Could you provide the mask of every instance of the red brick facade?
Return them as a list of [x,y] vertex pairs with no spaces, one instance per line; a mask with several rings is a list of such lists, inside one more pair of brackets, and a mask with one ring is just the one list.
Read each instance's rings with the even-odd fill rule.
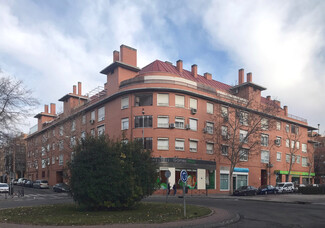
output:
[[[233,87],[212,79],[212,75],[206,72],[203,77],[197,73],[198,65],[193,65],[190,71],[183,69],[183,63],[180,59],[175,66],[170,63],[157,60],[142,69],[137,67],[137,50],[126,46],[122,45],[119,52],[114,50],[113,57],[113,63],[100,72],[107,75],[107,82],[104,86],[104,90],[91,97],[81,95],[81,83],[78,83],[78,92],[74,85],[72,93],[67,94],[58,101],[64,102],[64,112],[59,115],[55,113],[55,105],[51,104],[51,113],[45,105],[45,111],[35,116],[38,120],[38,131],[30,135],[27,139],[27,177],[31,179],[49,179],[50,186],[63,181],[63,171],[67,162],[73,158],[73,144],[87,133],[96,135],[104,133],[113,138],[118,138],[122,140],[145,139],[145,147],[152,149],[155,160],[159,163],[161,179],[165,182],[164,171],[171,170],[170,185],[178,183],[180,170],[186,169],[191,176],[190,183],[197,192],[203,191],[207,188],[212,192],[229,192],[229,182],[233,181],[237,187],[244,184],[257,186],[268,183],[275,185],[276,181],[285,181],[285,172],[289,170],[286,155],[289,149],[286,144],[286,136],[295,137],[291,129],[299,128],[299,142],[294,145],[297,149],[290,179],[300,183],[305,182],[309,169],[307,159],[313,152],[312,144],[308,143],[308,131],[315,129],[308,126],[306,121],[289,115],[286,106],[281,108],[280,102],[262,97],[261,92],[264,88],[253,83],[252,74],[248,72],[246,83],[243,69],[239,70],[238,80],[239,84]],[[215,141],[220,135],[214,126],[222,122],[219,117],[221,107],[225,107],[231,110],[235,107],[233,101],[246,103],[249,99],[254,101],[253,109],[259,112],[263,106],[270,103],[277,107],[277,113],[272,120],[276,127],[265,130],[269,144],[264,149],[262,144],[255,148],[256,153],[249,156],[247,161],[241,162],[235,167],[233,180],[229,180],[229,162],[219,154],[221,141]],[[268,151],[268,160],[260,154],[262,150]],[[277,138],[281,140],[280,145],[272,146]],[[288,125],[290,133],[286,132]]]

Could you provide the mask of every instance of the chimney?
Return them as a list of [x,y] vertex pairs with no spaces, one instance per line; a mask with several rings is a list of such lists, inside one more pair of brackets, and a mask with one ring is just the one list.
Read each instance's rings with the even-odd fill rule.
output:
[[184,71],[183,70],[183,61],[182,60],[178,60],[177,63],[177,70],[180,72]]
[[76,85],[73,85],[73,94],[76,95]]
[[113,52],[113,62],[119,61],[119,56],[120,58],[119,53],[119,52],[115,50]]
[[239,69],[238,78],[238,85],[241,85],[244,81],[244,69]]
[[252,73],[250,72],[251,73],[247,73],[247,82],[252,82]]
[[198,77],[197,72],[197,66],[198,65],[194,64],[191,66],[191,71],[192,75],[196,78]]
[[56,105],[53,103],[51,103],[50,106],[50,110],[52,115],[56,115]]
[[268,96],[266,97],[268,101],[271,101],[271,96]]
[[78,82],[78,95],[81,96],[82,91],[82,87],[81,89],[82,85],[81,82]]
[[210,73],[206,72],[205,74],[204,72],[204,77],[208,80],[212,80],[212,75]]
[[49,109],[48,105],[44,105],[44,111],[45,113],[49,113]]
[[285,106],[283,107],[284,109],[285,116],[288,116],[288,106]]
[[281,106],[281,102],[277,100],[274,100],[274,102],[279,108]]
[[125,45],[121,45],[120,48],[120,61],[124,63],[132,66],[137,67],[137,50],[133,48],[129,47]]

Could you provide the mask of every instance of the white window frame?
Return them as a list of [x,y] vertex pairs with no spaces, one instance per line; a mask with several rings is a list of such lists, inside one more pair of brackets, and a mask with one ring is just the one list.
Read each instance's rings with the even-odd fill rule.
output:
[[86,124],[86,115],[83,115],[82,118],[82,123],[83,125]]
[[300,160],[301,156],[297,155],[296,158],[296,163],[299,164],[300,164]]
[[98,136],[105,134],[105,125],[101,125],[97,127],[97,130]]
[[213,134],[214,130],[214,123],[212,122],[206,122],[206,130],[208,134]]
[[185,106],[185,96],[179,95],[175,95],[175,107],[179,107],[184,108]]
[[300,146],[300,142],[298,141],[296,141],[296,149],[298,149],[299,151]]
[[206,145],[206,153],[211,155],[212,153],[213,155],[214,148],[214,144],[212,143],[207,142]]
[[157,127],[160,128],[169,128],[169,116],[158,116],[157,119]]
[[261,129],[264,130],[268,130],[269,127],[268,120],[269,119],[263,118],[261,120]]
[[169,94],[167,93],[158,93],[157,96],[157,106],[169,106]]
[[98,110],[98,122],[105,120],[105,106],[104,106],[100,108]]
[[270,153],[268,150],[262,150],[261,153],[261,163],[269,163],[269,159]]
[[281,152],[277,152],[277,158],[276,156],[277,161],[279,161],[280,162],[282,157],[282,153]]
[[190,106],[189,104],[191,110],[192,109],[196,109],[197,111],[198,104],[198,100],[194,98],[190,98]]
[[64,135],[64,126],[62,126],[64,125],[60,126],[59,131],[59,135],[62,136]]
[[221,116],[224,118],[228,118],[228,107],[224,106],[221,106]]
[[290,163],[290,156],[291,158],[290,154],[286,154],[286,163]]
[[169,150],[169,138],[158,138],[157,141],[157,149],[160,150]]
[[303,143],[302,144],[302,151],[303,153],[307,153],[307,144]]
[[129,118],[122,118],[121,121],[121,130],[125,130],[129,129]]
[[240,111],[239,116],[239,120],[240,124],[245,125],[243,126],[248,126],[248,112]]
[[269,135],[267,134],[261,134],[261,146],[263,146],[267,147],[269,144]]
[[195,131],[197,131],[198,124],[198,120],[193,118],[189,118],[189,122],[190,130]]
[[64,162],[64,158],[63,154],[60,154],[59,157],[59,166],[62,166]]
[[71,125],[71,131],[75,131],[76,129],[76,120],[72,120]]
[[308,161],[307,157],[302,157],[301,162],[302,160],[301,164],[302,162],[302,167],[307,167],[308,165]]
[[175,141],[175,150],[178,151],[184,151],[185,149],[185,140],[183,139],[176,138]]
[[196,140],[191,140],[190,138],[189,143],[189,151],[191,152],[195,152],[195,154],[198,150],[198,141]]
[[[227,156],[229,152],[228,149],[229,151],[229,146],[227,145],[221,145],[221,153],[223,156]],[[224,153],[225,151],[224,152],[223,148],[227,148],[226,151],[226,153]]]
[[281,130],[281,123],[282,122],[278,121],[276,123],[276,130],[279,130],[277,131]]
[[286,139],[286,147],[288,147],[289,149],[290,145],[290,140],[288,139]]
[[214,107],[213,103],[211,103],[207,102],[207,113],[209,114],[213,114],[214,112]]
[[248,156],[249,152],[248,149],[243,149],[245,148],[241,149],[239,153],[240,155],[240,159],[238,160],[243,161],[248,161]]
[[185,127],[185,118],[183,117],[175,117],[175,128],[182,129],[186,128]]
[[122,97],[121,100],[121,109],[127,109],[129,106],[129,97]]
[[247,143],[248,141],[248,136],[246,139],[246,137],[248,133],[249,132],[245,130],[241,130],[240,128],[239,137],[239,141],[242,143]]

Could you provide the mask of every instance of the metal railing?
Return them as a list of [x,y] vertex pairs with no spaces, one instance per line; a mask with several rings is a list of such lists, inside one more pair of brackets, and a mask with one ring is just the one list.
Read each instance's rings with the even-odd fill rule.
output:
[[297,116],[290,114],[288,114],[288,117],[299,121],[306,122],[307,124],[307,119]]

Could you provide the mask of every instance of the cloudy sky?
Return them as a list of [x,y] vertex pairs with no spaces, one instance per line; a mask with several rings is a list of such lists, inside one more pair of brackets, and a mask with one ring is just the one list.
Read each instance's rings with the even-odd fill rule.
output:
[[[136,48],[138,52],[138,66],[142,67],[157,59],[175,63],[179,59],[183,60],[185,69],[190,69],[191,64],[197,64],[199,73],[211,72],[214,79],[234,86],[237,82],[238,69],[244,68],[246,73],[253,72],[253,82],[268,88],[262,94],[281,101],[281,105],[287,105],[290,114],[308,119],[308,124],[315,127],[319,122],[321,134],[325,129],[325,2],[321,0],[253,1],[203,1],[159,1],[141,0],[137,1],[81,0],[77,1],[69,0],[52,1],[30,0],[12,1],[0,0],[0,67],[2,71],[24,81],[25,85],[34,91],[34,96],[39,98],[41,104],[34,114],[43,111],[43,104],[56,103],[60,112],[62,106],[58,100],[67,93],[72,92],[72,86],[80,80],[83,84],[83,94],[105,83],[106,77],[98,72],[112,62],[112,52],[122,44]],[[31,118],[25,127],[25,131],[37,122]]]

